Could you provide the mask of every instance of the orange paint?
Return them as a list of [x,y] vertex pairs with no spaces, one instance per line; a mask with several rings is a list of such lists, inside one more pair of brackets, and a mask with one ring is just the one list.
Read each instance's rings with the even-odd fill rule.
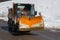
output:
[[21,21],[22,25],[23,24],[29,25],[30,28],[33,24],[41,23],[42,21],[41,22],[42,18],[43,17],[39,16],[31,18],[30,19],[24,16],[22,16],[19,20],[19,25]]

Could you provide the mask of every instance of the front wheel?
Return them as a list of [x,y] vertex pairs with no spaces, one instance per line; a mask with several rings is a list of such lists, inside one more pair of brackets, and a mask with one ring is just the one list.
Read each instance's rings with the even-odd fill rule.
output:
[[14,21],[9,20],[8,23],[8,29],[10,33],[14,35],[17,34],[18,29],[17,24],[14,24]]

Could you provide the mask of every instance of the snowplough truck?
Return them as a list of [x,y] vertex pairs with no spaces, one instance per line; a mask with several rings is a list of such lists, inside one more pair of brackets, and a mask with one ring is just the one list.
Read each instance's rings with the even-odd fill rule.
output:
[[39,31],[38,30],[44,29],[44,21],[41,15],[39,13],[39,16],[35,16],[37,15],[37,11],[35,11],[34,4],[30,4],[20,3],[13,3],[13,8],[9,8],[8,11],[9,11],[8,16],[8,28],[9,32],[14,33],[16,33],[18,31],[24,32],[37,31],[35,30]]

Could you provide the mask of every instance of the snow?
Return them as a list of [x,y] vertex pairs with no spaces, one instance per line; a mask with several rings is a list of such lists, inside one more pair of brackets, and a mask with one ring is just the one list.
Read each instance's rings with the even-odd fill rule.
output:
[[44,19],[45,27],[52,28],[52,27],[55,28],[60,28],[59,25],[60,27],[60,0],[11,0],[13,1],[4,2],[0,3],[0,15],[2,12],[6,13],[6,16],[8,14],[8,10],[7,9],[12,7],[12,3],[14,2],[15,3],[28,3],[35,4],[35,10],[39,13],[40,11]]

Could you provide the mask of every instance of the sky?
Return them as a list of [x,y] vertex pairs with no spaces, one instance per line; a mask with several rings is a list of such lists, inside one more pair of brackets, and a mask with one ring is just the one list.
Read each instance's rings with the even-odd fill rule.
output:
[[35,4],[35,10],[39,13],[40,11],[43,17],[45,22],[44,21],[46,27],[47,26],[58,26],[59,29],[60,23],[60,0],[13,0],[11,1],[9,1],[0,3],[0,15],[2,12],[6,14],[8,13],[8,9],[7,11],[8,7],[11,8],[12,6],[13,1],[14,3],[28,3]]

